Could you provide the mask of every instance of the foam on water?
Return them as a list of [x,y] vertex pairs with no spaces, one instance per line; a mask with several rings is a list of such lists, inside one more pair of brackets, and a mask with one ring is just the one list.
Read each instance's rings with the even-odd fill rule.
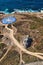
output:
[[[17,12],[21,13],[28,12],[39,12],[39,10],[31,10],[33,9],[26,10],[14,9],[13,10],[5,9],[4,11],[0,11],[1,12],[6,13],[4,14],[9,14]],[[41,13],[43,10],[40,10]]]

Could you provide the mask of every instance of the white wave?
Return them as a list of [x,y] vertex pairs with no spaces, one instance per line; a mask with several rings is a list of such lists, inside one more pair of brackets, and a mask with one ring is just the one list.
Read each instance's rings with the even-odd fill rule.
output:
[[28,12],[38,12],[38,10],[34,10],[30,9],[28,10],[24,10],[14,9],[14,12],[11,13],[17,12],[21,13]]
[[20,13],[29,12],[38,12],[38,10],[31,10],[33,9],[26,10],[14,9],[14,11],[10,13],[9,11],[10,10],[6,8],[4,11],[0,11],[1,12],[5,13],[6,14],[11,14],[16,12]]
[[43,7],[41,10],[41,13],[43,13]]

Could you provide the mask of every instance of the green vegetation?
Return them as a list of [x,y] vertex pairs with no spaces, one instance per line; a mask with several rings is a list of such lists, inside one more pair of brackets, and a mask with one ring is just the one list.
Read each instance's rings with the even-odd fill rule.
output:
[[17,52],[13,50],[14,51],[9,52],[7,56],[3,61],[4,62],[0,63],[0,65],[19,65],[19,54]]
[[34,23],[34,22],[30,24],[30,29],[37,29],[38,27],[37,23]]
[[[23,60],[27,63],[33,62],[34,60],[34,62],[39,60],[39,59],[35,57],[25,54],[23,56]],[[38,60],[37,60],[37,59],[38,59]]]

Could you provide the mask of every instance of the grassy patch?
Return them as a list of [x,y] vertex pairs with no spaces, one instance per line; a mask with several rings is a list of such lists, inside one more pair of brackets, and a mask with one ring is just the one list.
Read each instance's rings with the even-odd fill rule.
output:
[[19,54],[17,52],[13,50],[14,51],[9,52],[7,56],[3,61],[4,62],[0,63],[0,65],[19,65]]
[[30,23],[30,29],[37,29],[41,27],[40,23],[36,21],[34,21]]
[[31,23],[30,25],[30,29],[37,29],[38,27],[36,23]]
[[[28,54],[23,54],[23,60],[27,63],[38,61],[39,59],[33,56],[27,55]],[[38,60],[37,61],[37,59],[38,59]]]

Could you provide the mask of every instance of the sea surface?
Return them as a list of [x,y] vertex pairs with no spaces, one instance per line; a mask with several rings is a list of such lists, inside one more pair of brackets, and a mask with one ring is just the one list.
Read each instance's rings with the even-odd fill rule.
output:
[[41,9],[43,12],[43,0],[0,0],[0,12],[10,13],[13,12],[41,12]]

